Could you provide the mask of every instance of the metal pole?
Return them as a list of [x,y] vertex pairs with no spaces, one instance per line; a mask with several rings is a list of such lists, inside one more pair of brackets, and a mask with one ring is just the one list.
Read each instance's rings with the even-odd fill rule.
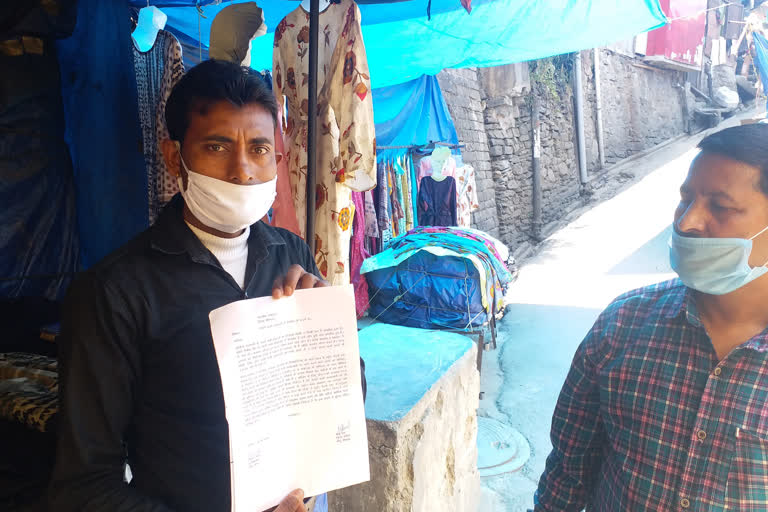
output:
[[575,109],[577,140],[577,146],[580,181],[582,185],[587,183],[586,152],[585,153],[584,131],[583,100],[582,69],[582,65],[581,52],[574,52],[574,61],[573,65],[574,83]]
[[315,254],[315,215],[316,203],[317,161],[316,135],[318,87],[317,81],[318,73],[318,45],[319,23],[319,0],[310,0],[309,69],[308,96],[308,127],[307,160],[306,195],[307,202],[305,240],[309,246],[313,255]]
[[533,219],[533,236],[536,241],[541,241],[542,217],[542,201],[541,178],[540,162],[541,148],[540,123],[539,115],[540,109],[540,101],[536,92],[531,90],[532,100],[531,114],[533,135],[533,160],[532,167],[533,189],[532,193]]
[[594,48],[593,52],[594,68],[595,95],[596,103],[596,134],[598,149],[600,169],[605,168],[604,138],[602,112],[602,106],[600,72],[600,52],[599,48]]

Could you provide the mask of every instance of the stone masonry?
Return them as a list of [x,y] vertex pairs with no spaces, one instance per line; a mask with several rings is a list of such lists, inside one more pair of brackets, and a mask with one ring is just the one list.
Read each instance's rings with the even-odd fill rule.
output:
[[[606,162],[613,163],[678,136],[684,132],[683,106],[684,98],[683,90],[685,79],[684,72],[665,70],[643,65],[635,59],[607,50],[601,50],[600,55],[604,131]],[[585,84],[594,84],[591,52],[584,52]],[[591,87],[590,112],[594,112],[594,87]]]
[[[462,149],[463,161],[476,167],[480,208],[473,216],[473,226],[500,238],[514,251],[520,244],[532,241],[532,163],[531,88],[527,73],[527,62],[498,68],[446,70],[438,75],[443,94],[453,118],[460,140],[466,147]],[[630,56],[608,49],[600,49],[603,127],[606,166],[684,133],[683,108],[684,74],[675,71],[653,68]],[[589,199],[579,179],[573,91],[571,83],[558,85],[556,96],[540,94],[542,201],[542,219],[545,224],[560,220],[572,209]],[[582,56],[582,73],[584,90],[585,138],[588,175],[590,179],[612,180],[609,167],[606,171],[600,169],[597,141],[595,89],[592,51],[583,51]]]

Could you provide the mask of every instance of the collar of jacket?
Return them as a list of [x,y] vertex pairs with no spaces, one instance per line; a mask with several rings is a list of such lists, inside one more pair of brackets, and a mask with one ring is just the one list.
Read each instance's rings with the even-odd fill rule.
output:
[[[210,259],[212,256],[202,243],[186,224],[183,217],[184,200],[179,193],[164,208],[153,227],[151,242],[153,249],[169,254],[189,254],[192,260],[201,263],[211,263]],[[252,258],[258,261],[263,259],[268,255],[270,246],[285,245],[285,241],[276,230],[260,221],[251,226],[248,242],[249,250],[249,262]]]

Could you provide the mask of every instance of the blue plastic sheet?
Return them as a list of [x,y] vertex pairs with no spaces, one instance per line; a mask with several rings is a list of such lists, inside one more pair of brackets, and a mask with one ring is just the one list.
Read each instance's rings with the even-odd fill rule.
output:
[[492,316],[483,306],[483,290],[479,272],[470,260],[457,256],[439,256],[422,250],[393,267],[383,268],[366,273],[371,296],[369,316],[386,323],[428,329],[464,329],[480,327],[488,322]]
[[377,141],[378,146],[400,146],[423,145],[433,142],[443,142],[458,143],[458,137],[448,109],[435,76],[426,76],[401,84],[373,90],[374,115]]
[[[474,0],[472,14],[465,12],[458,0],[432,0],[432,20],[427,20],[425,0],[412,0],[393,4],[361,5],[363,28],[373,87],[377,88],[406,82],[424,75],[435,75],[445,68],[486,67],[525,61],[605,45],[662,26],[667,20],[657,0],[554,0],[546,1],[514,0]],[[270,33],[253,42],[253,66],[257,69],[272,69],[273,30],[282,18],[297,7],[297,3],[280,0],[265,0],[257,3],[263,8]],[[178,7],[165,9],[171,27],[201,41],[207,47],[211,20],[226,4],[203,6],[204,18],[200,18],[195,7]]]

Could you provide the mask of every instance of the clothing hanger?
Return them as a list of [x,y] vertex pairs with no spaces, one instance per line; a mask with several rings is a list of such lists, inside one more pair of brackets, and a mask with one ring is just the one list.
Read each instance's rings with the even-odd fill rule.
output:
[[158,8],[154,6],[150,6],[149,0],[147,0],[147,7],[140,9],[138,17],[138,22],[132,34],[132,37],[136,46],[140,52],[148,52],[154,45],[158,32],[165,27],[167,20],[167,15]]

